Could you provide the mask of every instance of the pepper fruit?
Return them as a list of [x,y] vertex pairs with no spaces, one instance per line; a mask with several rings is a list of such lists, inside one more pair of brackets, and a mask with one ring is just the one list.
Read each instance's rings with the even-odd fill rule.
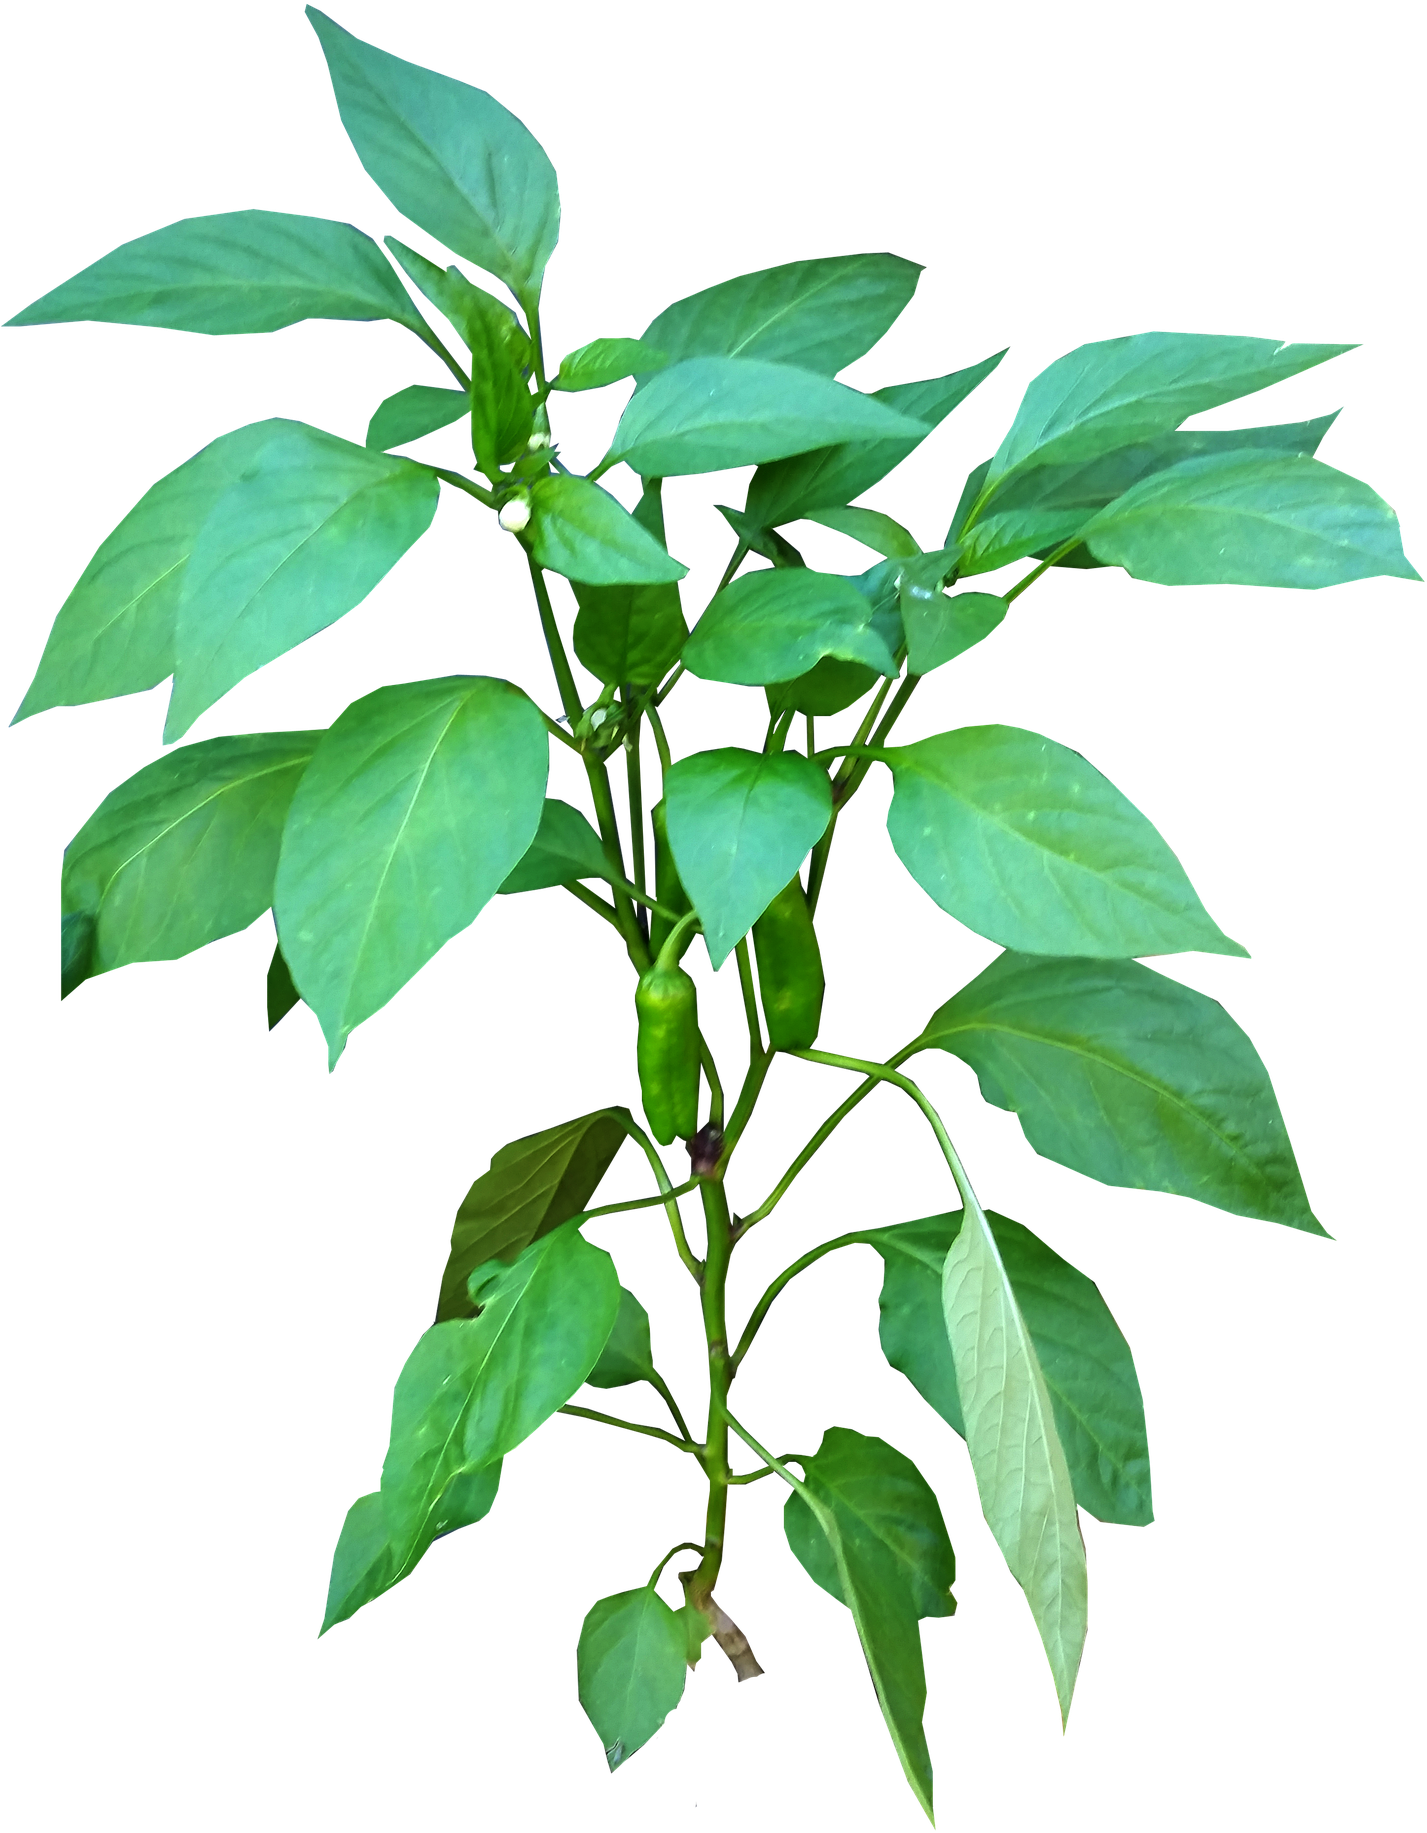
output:
[[800,878],[795,876],[752,927],[763,1009],[772,1050],[811,1049],[818,1034],[825,987],[824,972],[814,926]]
[[635,994],[637,1021],[637,1064],[644,1110],[654,1137],[662,1146],[694,1135],[698,1128],[698,1103],[701,1068],[696,986],[691,978],[677,963],[685,932],[692,933],[692,912],[672,929],[653,965],[640,977]]
[[[662,800],[650,811],[654,842],[655,897],[658,902],[677,914],[667,918],[655,910],[650,913],[650,950],[657,956],[678,921],[690,911],[691,904],[680,880],[668,842],[665,815],[665,806]],[[675,961],[680,960],[694,938],[691,925],[681,939]]]

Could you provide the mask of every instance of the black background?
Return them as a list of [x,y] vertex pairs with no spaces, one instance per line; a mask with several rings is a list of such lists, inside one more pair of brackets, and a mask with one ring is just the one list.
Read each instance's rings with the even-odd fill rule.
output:
[[[435,1546],[408,1583],[317,1643],[329,1554],[346,1505],[377,1480],[393,1375],[433,1314],[452,1211],[496,1145],[605,1102],[635,1102],[627,970],[614,936],[560,893],[500,901],[355,1037],[333,1077],[307,1012],[263,1032],[269,920],[186,961],[96,981],[52,1014],[48,888],[63,845],[111,787],[158,754],[165,690],[41,717],[6,735],[24,985],[16,1057],[29,1269],[15,1304],[49,1344],[20,1376],[18,1447],[37,1475],[30,1502],[67,1659],[54,1708],[98,1727],[144,1718],[120,1768],[163,1785],[172,1751],[236,1792],[287,1766],[292,1787],[393,1786],[460,1811],[513,1775],[541,1823],[619,1812],[633,1824],[733,1811],[755,1826],[795,1808],[838,1824],[866,1784],[884,1826],[916,1827],[847,1618],[804,1579],[779,1537],[777,1480],[736,1495],[721,1595],[767,1668],[743,1689],[712,1649],[670,1725],[612,1781],[575,1700],[574,1633],[595,1596],[637,1585],[669,1543],[701,1530],[697,1474],[670,1451],[577,1421],[556,1421],[512,1459],[492,1518]],[[1086,1524],[1093,1621],[1068,1741],[1025,1607],[981,1522],[962,1447],[876,1352],[876,1256],[836,1255],[782,1295],[736,1390],[736,1411],[774,1448],[810,1451],[828,1423],[886,1434],[928,1472],[962,1557],[959,1617],[924,1629],[942,1818],[1009,1760],[1027,1804],[1148,1765],[1178,1800],[1225,1781],[1277,1794],[1314,1761],[1349,1695],[1339,1642],[1382,1578],[1345,1569],[1361,1446],[1356,1386],[1378,1274],[1363,1245],[1363,1139],[1379,1134],[1374,1089],[1356,1076],[1365,975],[1353,808],[1378,756],[1378,695],[1421,599],[1389,580],[1316,594],[1146,588],[1114,573],[1051,575],[1017,604],[1006,629],[918,692],[900,735],[1005,719],[1070,743],[1149,811],[1250,963],[1190,956],[1157,964],[1227,1004],[1267,1057],[1329,1245],[1172,1199],[1103,1190],[1039,1160],[952,1059],[919,1059],[985,1202],[1033,1226],[1101,1285],[1139,1356],[1161,1519],[1147,1532]],[[1382,137],[1297,132],[1291,96],[1258,108],[1222,74],[1201,93],[1067,97],[1004,69],[990,85],[847,53],[813,73],[791,41],[743,58],[732,43],[551,27],[347,5],[342,22],[394,51],[486,85],[535,129],[560,168],[566,217],[546,296],[546,354],[642,324],[683,292],[781,259],[884,247],[928,266],[904,321],[843,379],[861,387],[942,373],[1013,345],[998,373],[871,499],[936,545],[965,472],[994,448],[1030,376],[1077,342],[1155,326],[1363,342],[1362,350],[1206,421],[1288,420],[1347,405],[1322,454],[1396,503],[1422,566],[1422,509],[1395,429],[1420,381],[1400,310],[1404,238]],[[74,33],[60,15],[32,17],[16,42],[6,313],[130,236],[181,216],[257,204],[345,219],[448,258],[387,205],[354,162],[300,7],[259,5],[218,30],[164,9]],[[11,705],[81,564],[149,484],[230,426],[283,413],[358,439],[377,399],[441,369],[398,327],[308,324],[268,338],[222,340],[74,325],[4,339],[11,442]],[[467,670],[514,677],[558,711],[519,555],[475,505],[447,492],[434,529],[364,606],[212,707],[190,735],[323,724],[379,683]],[[822,1044],[881,1057],[996,952],[927,903],[887,850],[884,776],[875,773],[839,829],[821,924],[830,978]],[[779,1265],[824,1236],[950,1206],[940,1157],[911,1105],[888,1090],[872,1098],[735,1260],[734,1327]],[[659,1363],[695,1418],[703,1385],[695,1306],[656,1213],[592,1227],[653,1314]],[[847,1081],[784,1060],[738,1161],[730,1201],[748,1209]],[[730,548],[712,502],[743,502],[743,475],[671,484],[668,528],[697,612]],[[762,739],[762,695],[684,682],[667,710],[676,751]],[[556,405],[565,460],[587,470],[602,453],[625,389]],[[704,1019],[729,1075],[742,1051],[734,969],[703,971]],[[810,564],[861,569],[869,556],[825,532],[789,530]],[[604,1192],[646,1190],[630,1146]],[[632,1388],[607,1403],[659,1422],[658,1399]],[[580,802],[579,771],[560,753],[551,787]],[[422,450],[462,465],[458,430]]]

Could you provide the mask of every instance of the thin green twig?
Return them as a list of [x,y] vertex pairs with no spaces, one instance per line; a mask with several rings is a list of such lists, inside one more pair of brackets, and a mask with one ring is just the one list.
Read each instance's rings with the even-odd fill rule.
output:
[[680,1438],[662,1428],[641,1424],[570,1403],[559,1408],[560,1413],[589,1420],[661,1440],[680,1450],[698,1456],[700,1447],[689,1438]]

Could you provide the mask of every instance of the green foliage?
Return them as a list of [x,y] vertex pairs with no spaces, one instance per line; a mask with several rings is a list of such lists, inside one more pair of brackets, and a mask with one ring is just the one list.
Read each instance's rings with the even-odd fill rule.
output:
[[[180,957],[274,910],[268,1026],[305,1001],[321,1023],[330,1057],[495,896],[563,888],[627,956],[637,1008],[617,1034],[536,999],[528,1019],[607,1101],[606,1067],[633,1042],[649,1134],[625,1107],[603,1106],[500,1146],[457,1209],[434,1319],[399,1373],[380,1488],[355,1501],[337,1538],[323,1630],[399,1583],[437,1538],[485,1517],[507,1458],[557,1410],[671,1446],[708,1484],[706,1514],[641,1587],[597,1602],[578,1635],[577,1692],[614,1769],[655,1735],[711,1636],[745,1680],[762,1669],[721,1602],[730,1482],[785,1488],[788,1544],[813,1581],[849,1610],[887,1731],[917,1802],[932,1814],[921,1620],[951,1616],[956,1563],[936,1494],[910,1461],[879,1438],[832,1426],[813,1456],[772,1457],[731,1410],[730,1387],[782,1288],[832,1248],[870,1244],[883,1260],[880,1339],[887,1358],[965,1441],[984,1516],[1033,1613],[1066,1714],[1087,1629],[1087,1572],[1077,1509],[1129,1526],[1152,1520],[1149,1448],[1133,1354],[1094,1282],[1019,1223],[983,1209],[937,1110],[898,1066],[931,1048],[958,1055],[1040,1155],[1107,1184],[1168,1192],[1319,1235],[1266,1067],[1224,1007],[1138,959],[1189,950],[1244,955],[1204,910],[1168,841],[1076,751],[1013,725],[970,726],[896,743],[891,736],[915,685],[933,730],[961,698],[944,669],[1015,616],[1015,600],[1056,567],[1114,566],[1158,584],[1324,586],[1370,578],[1415,579],[1392,511],[1365,485],[1317,460],[1334,414],[1289,425],[1185,431],[1183,421],[1318,365],[1347,346],[1155,332],[1080,346],[1033,378],[997,452],[965,473],[930,447],[915,458],[951,513],[945,541],[931,549],[888,507],[860,503],[998,368],[1005,351],[934,378],[861,391],[836,380],[908,307],[921,269],[892,254],[832,255],[729,278],[660,311],[641,338],[595,338],[546,372],[538,302],[560,221],[555,172],[529,131],[488,94],[368,45],[309,8],[355,152],[392,206],[505,287],[518,308],[400,241],[322,219],[251,210],[186,220],[123,245],[16,315],[13,326],[92,319],[224,334],[273,330],[305,318],[388,319],[408,330],[457,385],[417,379],[380,402],[362,447],[286,418],[218,437],[151,487],[101,546],[60,609],[17,717],[173,684],[164,739],[175,740],[235,685],[355,607],[429,526],[443,482],[464,517],[495,515],[529,572],[559,706],[484,674],[376,685],[323,730],[215,736],[162,754],[106,796],[66,850],[61,878],[61,994],[127,963]],[[831,847],[874,763],[893,773],[889,831],[900,860],[942,910],[1007,951],[943,1002],[919,1037],[885,1063],[817,1051],[825,978],[817,925]],[[774,1279],[738,1332],[728,1305],[730,1259],[856,1102],[885,1083],[926,1118],[957,1207],[821,1242]],[[696,1288],[709,1404],[697,1437],[653,1359],[649,1316],[582,1225],[635,1208],[659,1216]],[[863,1075],[761,1204],[744,1210],[742,1135],[769,1122],[764,1088],[823,1066]],[[743,508],[717,505],[737,544],[720,581],[686,601],[663,525],[662,478],[755,465]],[[582,477],[561,459],[551,403],[633,379],[603,460]],[[878,560],[855,578],[823,571],[779,530],[798,520],[861,542]],[[727,1095],[699,1016],[738,1000],[749,1031],[746,1075]],[[467,417],[475,466],[449,471],[390,452]],[[673,1430],[575,1402],[584,1383],[604,1392],[644,1383],[667,1407]],[[588,805],[546,797],[550,737],[579,754]],[[923,971],[885,925],[860,937],[863,974]],[[589,1207],[626,1137],[639,1147],[643,1192]],[[694,750],[678,716],[689,701],[742,742]],[[687,1549],[678,1608],[659,1594],[669,1560]],[[678,965],[697,933],[720,980]],[[755,696],[703,689],[670,703],[687,673]],[[681,1201],[697,1189],[705,1230],[691,1242]],[[958,585],[1016,562],[1037,563],[969,592]],[[763,1461],[734,1476],[735,1436]]]

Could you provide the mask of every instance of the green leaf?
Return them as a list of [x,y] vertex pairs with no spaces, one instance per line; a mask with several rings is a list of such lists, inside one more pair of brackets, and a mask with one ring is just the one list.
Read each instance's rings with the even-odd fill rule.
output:
[[66,600],[53,625],[35,677],[15,717],[17,721],[54,706],[86,703],[150,689],[173,673],[175,619],[187,564],[199,532],[216,502],[274,436],[300,423],[267,419],[218,438],[154,485],[102,544]]
[[945,546],[964,545],[965,531],[972,509],[978,505],[992,461],[989,459],[972,468],[966,479],[946,537]]
[[583,1212],[628,1134],[618,1115],[630,1121],[627,1109],[602,1109],[507,1144],[494,1154],[489,1169],[475,1181],[458,1209],[452,1233],[450,1256],[442,1278],[436,1321],[473,1317],[475,1309],[466,1289],[473,1270],[494,1261],[508,1262],[533,1243]]
[[364,445],[370,450],[385,451],[414,441],[457,421],[470,411],[470,402],[466,391],[417,385],[401,390],[381,403],[369,423]]
[[1019,468],[1086,459],[1176,428],[1186,418],[1264,388],[1346,351],[1351,345],[1283,344],[1270,339],[1182,334],[1148,333],[1085,344],[1053,363],[1030,383],[1011,428],[990,462],[986,490],[992,501],[1000,481]]
[[716,508],[722,514],[741,542],[748,550],[780,567],[801,567],[806,564],[801,552],[776,531],[762,526],[743,512],[719,503]]
[[349,34],[310,5],[306,10],[326,56],[342,122],[365,169],[399,211],[455,252],[503,279],[517,295],[538,291],[543,271],[558,238],[560,212],[555,173],[546,154],[522,123],[485,92],[395,57]]
[[845,709],[875,686],[881,678],[878,672],[861,664],[826,657],[804,674],[790,681],[768,685],[766,692],[770,715],[775,716],[789,709],[816,717],[830,716]]
[[1320,1235],[1326,1232],[1312,1215],[1268,1074],[1248,1038],[1218,1003],[1135,962],[1032,957],[1006,952],[935,1013],[921,1044],[953,1052],[975,1069],[984,1099],[1017,1114],[1036,1152],[1109,1185],[1166,1191]]
[[923,1729],[926,1689],[917,1611],[903,1569],[873,1526],[856,1510],[839,1508],[816,1483],[802,1483],[797,1494],[815,1518],[832,1553],[837,1579],[836,1594],[850,1608],[881,1710],[907,1780],[929,1820],[933,1820],[931,1763]]
[[174,682],[165,729],[165,743],[182,736],[198,716],[246,676],[336,621],[363,599],[432,522],[440,486],[432,471],[411,461],[372,451],[295,422],[265,441],[213,505],[192,547],[176,612]]
[[976,645],[998,628],[1010,607],[1004,598],[985,593],[969,592],[949,595],[937,590],[927,592],[914,587],[901,593],[902,622],[906,634],[908,670],[910,674],[925,675]]
[[1012,1574],[1025,1593],[1053,1672],[1063,1723],[1068,1716],[1087,1627],[1087,1572],[1072,1483],[1038,1356],[986,1218],[973,1198],[944,1264],[942,1292],[946,1328],[953,1355],[969,1453],[984,1514]]
[[290,811],[277,875],[275,906],[279,934],[296,986],[321,1021],[334,1065],[352,1029],[383,1006],[445,943],[471,923],[526,851],[541,821],[548,764],[548,740],[540,713],[519,689],[499,679],[463,676],[386,686],[350,705],[322,739]]
[[87,913],[75,912],[61,915],[61,999],[66,998],[91,975],[95,926],[94,918]]
[[630,377],[651,373],[666,366],[670,360],[666,353],[641,339],[621,338],[601,338],[579,347],[564,357],[550,386],[556,390],[580,391],[603,387]]
[[1194,458],[1249,450],[1312,455],[1337,416],[1335,412],[1306,422],[1222,431],[1169,432],[1084,459],[1034,466],[1005,481],[988,513],[964,539],[961,574],[981,573],[1034,553],[1042,556],[1080,533],[1095,514],[1143,479]]
[[848,578],[804,568],[762,570],[737,578],[715,596],[686,643],[682,657],[689,671],[702,678],[751,685],[788,681],[802,674],[827,654],[863,664],[891,677],[897,675],[897,661],[881,634],[871,625],[876,605]]
[[809,370],[735,357],[701,356],[678,362],[650,377],[627,404],[616,431],[609,456],[646,475],[684,475],[767,461],[843,440],[873,438],[919,441],[927,429],[873,399]]
[[[955,1557],[935,1495],[913,1463],[883,1440],[841,1428],[828,1428],[816,1455],[804,1461],[804,1482],[836,1513],[845,1540],[859,1537],[902,1581],[917,1618],[951,1616],[957,1607],[949,1592],[956,1574]],[[840,1602],[845,1603],[833,1551],[806,1502],[796,1490],[788,1495],[783,1520],[789,1545],[810,1577]]]
[[761,466],[750,482],[746,503],[747,512],[762,524],[777,525],[808,516],[811,511],[845,505],[878,482],[915,450],[928,431],[932,430],[994,370],[1004,355],[1003,351],[964,370],[931,380],[895,385],[872,392],[871,399],[920,423],[923,429],[914,436],[852,440]]
[[573,632],[574,653],[587,669],[605,684],[647,686],[657,684],[678,658],[689,635],[675,584],[594,586],[573,581],[579,609]]
[[1096,559],[1123,567],[1135,577],[1168,585],[1227,583],[1312,589],[1376,575],[1419,579],[1403,553],[1397,516],[1367,485],[1310,457],[1231,452],[1193,459],[1143,480],[1088,522],[1083,537]]
[[514,894],[570,884],[587,877],[610,878],[611,866],[598,835],[581,812],[561,800],[546,798],[536,834],[528,849],[498,888],[501,894]]
[[[1101,1520],[1141,1526],[1153,1520],[1148,1445],[1141,1394],[1131,1352],[1097,1286],[1023,1226],[991,1211],[985,1214],[1046,1381],[1077,1504]],[[943,1312],[941,1286],[946,1255],[962,1226],[961,1211],[866,1232],[861,1238],[877,1249],[884,1261],[879,1333],[884,1355],[956,1432],[966,1435]]]
[[472,1297],[481,1307],[479,1315],[436,1323],[423,1335],[405,1365],[395,1387],[390,1444],[382,1472],[381,1489],[393,1559],[399,1568],[406,1565],[440,1516],[441,1499],[452,1479],[462,1471],[484,1469],[522,1442],[575,1393],[593,1367],[613,1327],[619,1304],[619,1282],[609,1255],[587,1243],[573,1224],[533,1240],[508,1267],[481,1268],[472,1277]]
[[266,979],[266,1009],[269,1030],[273,1029],[301,1001],[279,944],[275,947]]
[[889,516],[872,509],[845,507],[809,511],[805,519],[833,529],[861,542],[876,552],[888,557],[905,558],[919,555],[921,550],[915,540],[905,528]]
[[299,732],[222,737],[185,747],[154,760],[106,797],[66,849],[61,888],[62,911],[67,915],[82,913],[92,923],[84,978],[134,962],[174,959],[246,927],[270,905],[284,821],[295,790],[323,733]]
[[1079,754],[1034,733],[1006,726],[966,727],[887,752],[896,785],[887,828],[903,864],[937,904],[975,931],[1005,946],[1032,954],[1125,957],[1195,950],[1241,955],[1247,952],[1222,934],[1202,906],[1176,857],[1146,818]]
[[650,1740],[682,1698],[686,1675],[686,1633],[682,1614],[668,1607],[650,1586],[601,1599],[586,1615],[581,1629],[577,1655],[579,1701],[600,1738],[611,1773]]
[[156,326],[210,334],[267,333],[310,318],[357,320],[390,319],[422,332],[424,323],[375,242],[351,225],[314,217],[251,210],[185,219],[120,246],[15,316],[11,326],[87,321]]
[[492,346],[504,353],[517,371],[529,367],[532,357],[530,338],[509,307],[473,283],[453,264],[443,269],[395,237],[384,237],[385,246],[420,291],[449,319],[473,353]]
[[748,357],[832,375],[872,348],[909,302],[920,275],[920,266],[889,254],[868,254],[801,261],[736,277],[674,303],[654,318],[642,339],[675,361],[704,356]]
[[589,1385],[607,1389],[654,1379],[648,1314],[633,1294],[621,1287],[619,1311],[612,1331],[599,1359],[587,1378]]
[[398,1567],[388,1535],[385,1509],[380,1491],[359,1498],[349,1509],[334,1554],[322,1634],[407,1576],[435,1540],[459,1528],[477,1523],[488,1513],[496,1497],[502,1466],[499,1461],[480,1469],[458,1472],[447,1485],[421,1536]]
[[675,582],[688,572],[612,495],[582,476],[553,474],[535,479],[531,486],[532,515],[527,538],[536,562],[568,578],[596,586]]
[[710,958],[716,969],[797,871],[826,828],[831,815],[831,792],[826,774],[805,757],[792,753],[763,754],[731,748],[700,752],[676,762],[663,779],[669,843],[680,878],[701,921]]

